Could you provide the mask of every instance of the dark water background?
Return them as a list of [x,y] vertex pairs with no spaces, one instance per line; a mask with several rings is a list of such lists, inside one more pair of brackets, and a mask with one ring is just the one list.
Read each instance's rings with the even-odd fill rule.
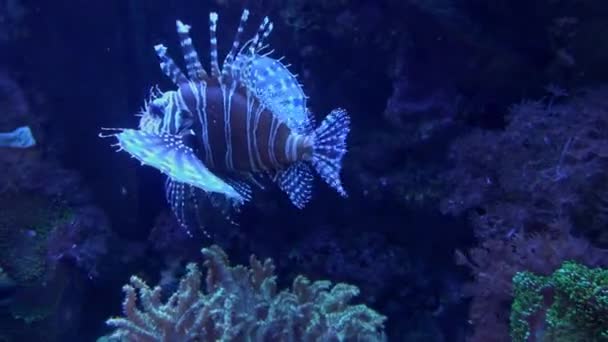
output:
[[[6,33],[0,41],[0,111],[13,113],[0,121],[2,132],[23,124],[31,125],[39,143],[26,165],[2,161],[7,181],[18,184],[15,191],[1,188],[2,229],[44,206],[53,213],[68,207],[87,233],[51,233],[36,243],[47,252],[35,256],[53,261],[53,275],[46,274],[49,261],[39,261],[43,269],[5,295],[26,316],[39,309],[46,314],[29,326],[16,318],[11,304],[0,306],[0,341],[92,341],[109,332],[103,321],[121,313],[122,287],[134,273],[156,284],[163,270],[179,270],[185,262],[200,260],[199,249],[210,242],[197,235],[190,239],[176,228],[165,204],[162,175],[113,150],[98,134],[101,127],[136,127],[136,114],[153,84],[169,90],[172,86],[161,73],[152,46],[165,43],[174,57],[180,55],[174,20],[180,19],[193,26],[192,37],[203,59],[208,60],[208,11],[219,11],[218,41],[223,52],[230,44],[244,3],[252,12],[251,29],[267,14],[276,24],[270,41],[278,56],[284,55],[303,84],[311,109],[319,121],[335,106],[348,109],[353,123],[343,175],[350,198],[341,199],[317,179],[311,204],[301,211],[292,206],[285,195],[272,187],[255,198],[239,217],[240,227],[216,226],[217,239],[234,263],[246,263],[250,253],[275,259],[281,286],[288,285],[296,274],[356,284],[362,291],[359,301],[388,316],[386,331],[390,341],[463,341],[475,331],[474,302],[483,296],[481,288],[470,284],[483,267],[472,269],[455,261],[455,251],[471,251],[485,242],[527,245],[528,241],[512,243],[513,235],[548,231],[557,215],[567,221],[568,231],[599,249],[606,245],[607,208],[589,204],[590,195],[608,199],[605,176],[595,174],[606,165],[606,133],[600,134],[595,163],[566,160],[574,175],[587,174],[574,185],[541,188],[517,171],[532,161],[554,165],[564,142],[573,135],[571,118],[559,116],[545,125],[564,126],[561,131],[510,126],[512,105],[527,100],[568,104],[582,88],[600,89],[608,79],[608,5],[598,1],[365,0],[324,2],[316,0],[202,1],[64,1],[0,0],[0,30]],[[15,225],[11,233],[1,232],[0,266],[6,270],[32,269],[31,265],[14,265],[27,257],[32,243],[21,235],[13,236]],[[577,197],[565,210],[550,204],[550,220],[539,214],[540,199]],[[608,106],[596,105],[597,116],[588,126],[607,124]],[[495,312],[486,312],[507,322],[509,295]],[[540,138],[554,139],[537,153],[530,152]],[[599,103],[608,93],[599,91],[582,102]],[[551,115],[550,111],[529,113],[530,122]],[[571,94],[563,97],[547,89],[550,84]],[[523,262],[504,261],[518,270],[528,269]],[[21,151],[0,150],[6,160]],[[497,328],[497,335],[485,341],[509,339]],[[490,252],[488,260],[513,260]],[[59,280],[39,287],[47,277]],[[580,260],[597,251],[581,252]],[[487,269],[495,271],[504,266],[488,265]],[[14,110],[21,101],[27,110]],[[37,297],[54,298],[49,304]],[[523,134],[532,141],[517,141]],[[598,217],[592,223],[582,217]]]

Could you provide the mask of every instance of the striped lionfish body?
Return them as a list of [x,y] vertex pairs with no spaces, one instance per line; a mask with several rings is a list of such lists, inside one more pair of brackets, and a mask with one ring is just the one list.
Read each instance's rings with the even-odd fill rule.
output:
[[[195,131],[202,130],[199,155],[207,166],[214,171],[223,172],[245,172],[278,171],[298,161],[312,156],[312,144],[309,138],[292,130],[276,116],[262,105],[252,96],[242,89],[237,89],[227,97],[220,84],[207,83],[206,89],[200,90],[189,85],[180,87],[179,94],[188,109],[204,109],[201,113],[201,125]],[[202,101],[207,101],[206,107],[199,106]]]
[[177,20],[177,30],[187,68],[187,76],[167,54],[167,49],[162,45],[155,46],[162,70],[176,85],[176,89],[164,92],[155,89],[143,108],[138,129],[116,129],[116,133],[101,137],[115,136],[118,141],[117,146],[145,164],[156,168],[167,175],[166,192],[168,200],[177,219],[186,227],[194,216],[200,222],[200,210],[205,201],[223,210],[233,209],[251,198],[250,184],[260,185],[259,179],[270,178],[287,194],[294,205],[302,209],[311,198],[312,166],[325,181],[342,195],[347,196],[340,182],[341,161],[346,151],[346,140],[349,130],[349,117],[343,109],[333,110],[318,127],[314,129],[306,103],[306,96],[297,80],[281,62],[262,52],[267,47],[264,43],[274,26],[265,17],[255,36],[241,46],[240,40],[250,13],[244,9],[233,44],[221,67],[218,60],[216,32],[218,15],[210,13],[210,73],[204,69],[189,36],[190,27]]

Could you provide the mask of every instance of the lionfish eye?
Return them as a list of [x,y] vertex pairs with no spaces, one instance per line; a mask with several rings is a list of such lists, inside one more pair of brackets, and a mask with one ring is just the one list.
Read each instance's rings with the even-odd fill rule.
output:
[[149,114],[150,114],[156,117],[163,117],[164,115],[164,106],[160,103],[155,100],[149,104],[148,110]]

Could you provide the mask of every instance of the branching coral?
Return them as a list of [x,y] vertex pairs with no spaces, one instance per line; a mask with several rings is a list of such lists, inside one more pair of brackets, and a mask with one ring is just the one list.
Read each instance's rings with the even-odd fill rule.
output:
[[201,285],[201,273],[195,264],[188,265],[186,275],[182,278],[178,289],[166,301],[162,301],[160,287],[151,288],[141,279],[135,276],[131,277],[130,284],[124,287],[126,298],[123,305],[124,317],[109,319],[107,323],[116,328],[111,338],[127,341],[229,341],[233,340],[254,341],[343,341],[347,340],[368,341],[384,341],[383,325],[386,318],[364,305],[348,305],[349,301],[360,292],[355,286],[344,284],[333,285],[328,281],[311,282],[301,275],[294,279],[291,289],[278,292],[273,262],[269,259],[262,263],[252,255],[249,268],[240,265],[231,267],[224,251],[216,245],[202,250],[207,271],[204,290]]
[[514,289],[514,301],[512,305],[511,320],[511,334],[514,341],[528,341],[533,335],[535,340],[546,341],[608,341],[608,270],[600,268],[591,269],[574,262],[566,262],[550,276],[542,276],[529,272],[518,272],[513,279]]

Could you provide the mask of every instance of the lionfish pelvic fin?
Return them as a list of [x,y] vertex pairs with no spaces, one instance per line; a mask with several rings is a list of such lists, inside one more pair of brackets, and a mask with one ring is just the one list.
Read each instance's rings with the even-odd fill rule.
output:
[[232,217],[240,212],[240,207],[244,203],[216,193],[208,193],[186,183],[179,182],[168,177],[165,184],[165,190],[166,200],[170,207],[178,223],[189,235],[193,235],[191,228],[196,226],[207,238],[212,238],[211,233],[207,228],[212,228],[216,220],[226,221],[234,225],[238,225]]

